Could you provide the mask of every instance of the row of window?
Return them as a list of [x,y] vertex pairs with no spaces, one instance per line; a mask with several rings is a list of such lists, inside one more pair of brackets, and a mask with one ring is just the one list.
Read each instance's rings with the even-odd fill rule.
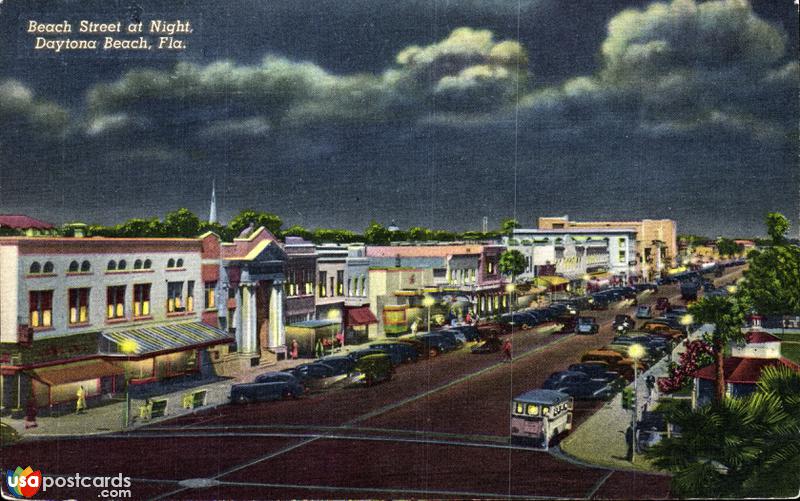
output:
[[[52,326],[53,289],[42,291],[30,291],[29,296],[29,326],[36,328]],[[186,286],[186,295],[184,295],[184,282],[167,282],[167,295],[166,308],[168,313],[187,312],[194,312],[194,297],[195,281],[187,281]],[[68,325],[83,324],[89,322],[90,300],[90,288],[73,288],[68,290]],[[106,318],[110,320],[122,319],[126,318],[126,285],[106,287]],[[151,313],[151,292],[152,284],[133,284],[132,309],[134,318],[148,317]],[[204,304],[206,309],[216,308],[216,299],[215,294],[216,282],[205,282],[204,287]]]
[[[36,260],[29,266],[29,274],[50,274],[54,273],[54,266],[51,261],[47,261],[43,265]],[[85,273],[91,271],[91,265],[89,261],[85,260],[80,263],[74,260],[69,263],[68,273],[75,273],[80,272]],[[126,270],[128,265],[126,260],[122,259],[118,261],[114,260],[108,261],[106,270],[110,271],[117,271]],[[136,259],[133,264],[133,270],[148,270],[152,268],[152,261],[149,259]],[[183,268],[185,261],[181,258],[176,259],[170,258],[167,263],[167,269]]]

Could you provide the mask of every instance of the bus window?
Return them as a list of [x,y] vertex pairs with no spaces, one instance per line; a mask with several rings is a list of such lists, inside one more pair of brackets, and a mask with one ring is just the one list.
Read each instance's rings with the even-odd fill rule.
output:
[[524,412],[524,407],[522,403],[517,402],[515,406],[515,413],[518,414],[523,414]]
[[549,416],[549,414],[550,408],[547,406],[543,406],[542,409],[542,414],[545,416]]
[[538,406],[534,404],[528,404],[527,407],[527,412],[525,412],[529,415],[534,416],[538,415]]

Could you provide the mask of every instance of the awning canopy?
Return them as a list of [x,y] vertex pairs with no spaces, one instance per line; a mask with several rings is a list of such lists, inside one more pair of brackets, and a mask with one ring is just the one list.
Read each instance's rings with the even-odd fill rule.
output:
[[569,283],[569,280],[563,277],[557,276],[538,276],[537,279],[537,285],[546,286],[559,286],[564,285]]
[[589,273],[590,278],[596,280],[609,279],[613,277],[613,273],[609,272],[605,271],[607,272],[597,272]]
[[357,307],[359,308],[347,309],[347,315],[348,325],[352,326],[357,325],[366,325],[378,323],[378,320],[368,307]]
[[109,342],[105,353],[119,355],[143,355],[157,352],[170,351],[177,351],[182,349],[234,342],[232,338],[226,332],[201,322],[182,322],[169,324],[144,326],[138,328],[102,333],[103,338]]
[[62,384],[88,380],[111,376],[123,375],[124,371],[121,367],[118,367],[111,363],[103,360],[86,360],[68,364],[34,369],[32,372],[34,378],[50,386],[54,386]]

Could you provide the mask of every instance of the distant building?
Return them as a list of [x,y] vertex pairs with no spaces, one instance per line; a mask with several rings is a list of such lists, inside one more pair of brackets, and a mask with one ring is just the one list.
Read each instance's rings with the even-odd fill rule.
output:
[[0,236],[5,235],[43,236],[56,235],[57,231],[55,227],[51,224],[25,215],[0,215]]

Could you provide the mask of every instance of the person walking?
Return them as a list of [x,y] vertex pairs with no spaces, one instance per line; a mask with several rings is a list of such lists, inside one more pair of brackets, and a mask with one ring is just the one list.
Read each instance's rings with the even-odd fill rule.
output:
[[324,349],[323,344],[321,339],[317,339],[317,341],[315,347],[315,352],[316,358],[322,358],[324,355]]
[[38,426],[36,421],[36,417],[38,412],[37,405],[34,397],[29,397],[26,407],[26,413],[24,425],[25,429],[33,428]]
[[294,338],[291,343],[290,355],[292,360],[296,360],[298,358],[299,352],[299,347],[298,342]]
[[417,333],[418,329],[418,321],[416,320],[414,320],[411,325],[411,332],[414,337]]
[[465,322],[465,324],[470,325],[472,324],[472,316],[470,311],[468,311],[466,315],[464,320]]
[[503,355],[504,357],[504,361],[510,362],[512,359],[512,343],[510,338],[507,338],[504,342],[502,348]]
[[82,414],[85,410],[87,406],[86,403],[85,391],[82,385],[80,385],[76,393],[77,400],[76,403],[76,414]]

